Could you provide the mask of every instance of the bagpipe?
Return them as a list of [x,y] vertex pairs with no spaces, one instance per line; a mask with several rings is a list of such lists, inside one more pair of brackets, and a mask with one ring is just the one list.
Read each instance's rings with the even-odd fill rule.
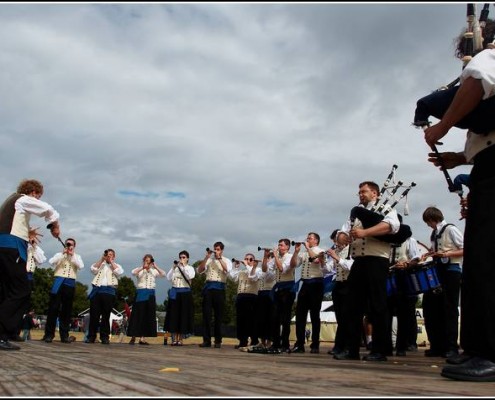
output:
[[[452,102],[459,88],[460,76],[447,85],[441,87],[430,94],[422,98],[417,101],[413,125],[417,127],[425,128],[430,126],[429,117],[432,116],[440,120],[444,115]],[[477,52],[481,51],[484,47],[483,43],[487,43],[486,48],[495,48],[495,42],[493,42],[493,30],[490,30],[490,37],[484,38],[485,28],[487,22],[489,10],[489,3],[485,3],[480,15],[479,19],[476,19],[476,3],[467,3],[467,27],[463,39],[463,69]],[[485,134],[495,130],[495,99],[495,95],[489,98],[481,101],[476,108],[469,113],[454,126],[461,129],[468,129],[477,134]]]
[[[411,182],[410,186],[404,186],[402,181],[395,182],[395,172],[398,166],[394,164],[380,191],[379,195],[374,205],[369,209],[360,206],[356,206],[351,209],[350,215],[351,227],[357,217],[360,221],[365,229],[373,226],[381,222],[386,215],[404,198],[406,198],[404,208],[404,215],[408,215],[407,200],[407,196],[412,187],[416,186],[416,182]],[[393,244],[401,244],[413,235],[410,227],[401,221],[399,231],[394,234],[387,234],[374,237],[375,239]],[[398,198],[394,198],[401,187],[405,187],[405,189]],[[394,203],[388,204],[390,200]],[[385,191],[387,196],[384,197]]]

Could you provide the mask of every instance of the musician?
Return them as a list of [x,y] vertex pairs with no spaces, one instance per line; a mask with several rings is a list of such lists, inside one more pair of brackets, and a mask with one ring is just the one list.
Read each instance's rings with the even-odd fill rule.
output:
[[[407,279],[407,274],[419,263],[421,256],[416,238],[410,237],[405,242],[400,245],[392,245],[390,260],[391,269],[395,272],[397,280],[398,292],[388,296],[389,320],[388,336],[389,340],[388,354],[392,354],[393,350],[392,339],[392,327],[393,315],[396,315],[397,320],[396,349],[396,356],[406,356],[406,351],[416,345],[417,329],[416,308],[416,304],[418,300],[418,295],[410,295],[405,289],[405,279]],[[400,214],[398,219],[401,220]]]
[[425,356],[432,357],[439,356],[447,358],[458,354],[458,325],[459,311],[458,313],[464,242],[462,233],[455,225],[446,223],[442,211],[435,207],[428,207],[423,213],[423,221],[432,229],[431,242],[432,251],[428,253],[436,263],[438,277],[442,286],[441,291],[430,291],[423,294],[423,309],[425,325],[431,349],[425,350]]
[[[452,379],[471,381],[495,381],[495,321],[491,310],[495,309],[495,276],[493,246],[493,226],[495,226],[495,207],[493,203],[495,195],[495,132],[493,130],[482,136],[473,131],[468,131],[464,151],[459,153],[445,152],[438,155],[430,153],[429,161],[436,166],[447,169],[468,163],[473,165],[470,175],[470,191],[467,198],[467,209],[464,213],[465,218],[463,274],[462,280],[460,344],[464,351],[462,355],[446,360],[454,364],[443,368],[442,375]],[[473,57],[461,74],[461,85],[448,109],[438,123],[425,130],[425,141],[430,147],[447,134],[454,124],[478,106],[483,99],[493,99],[495,94],[495,50],[492,42],[495,25],[493,20],[488,19],[483,34],[483,50]],[[457,39],[458,49],[463,49],[463,39],[462,36]],[[492,114],[486,117],[493,119]]]
[[204,348],[211,347],[211,328],[212,310],[214,313],[214,337],[215,341],[214,348],[221,348],[222,338],[223,338],[222,329],[222,321],[225,305],[225,285],[228,274],[232,268],[232,261],[223,255],[224,245],[222,242],[215,242],[213,246],[213,252],[208,247],[204,258],[199,265],[197,270],[199,274],[206,273],[206,281],[202,292],[203,296],[202,310],[203,312],[203,342],[198,346]]
[[59,320],[59,329],[60,341],[63,343],[71,343],[69,336],[73,304],[75,295],[77,274],[84,266],[81,256],[75,252],[76,240],[72,238],[67,238],[65,242],[64,250],[55,254],[49,261],[50,265],[54,268],[54,281],[50,293],[47,318],[43,339],[46,343],[50,343],[54,340],[57,317]]
[[[386,282],[388,275],[390,247],[389,243],[378,239],[379,236],[398,233],[400,224],[395,209],[390,209],[380,222],[367,228],[363,227],[362,221],[358,218],[354,220],[350,219],[343,225],[341,231],[348,235],[353,240],[350,246],[350,253],[354,260],[348,279],[349,287],[349,300],[346,307],[349,318],[349,352],[336,359],[359,359],[363,316],[368,304],[368,316],[373,325],[372,338],[372,347],[370,353],[364,356],[362,360],[373,361],[386,361],[387,343],[387,327],[388,323]],[[377,201],[380,190],[378,185],[371,181],[365,181],[359,184],[359,192],[360,206],[370,210]]]
[[99,326],[100,337],[101,343],[106,345],[110,344],[110,317],[112,308],[115,300],[118,283],[118,279],[124,272],[122,266],[115,262],[116,252],[112,249],[106,249],[101,257],[98,261],[91,265],[90,270],[95,276],[92,281],[92,290],[88,296],[90,300],[90,318],[88,335],[84,343],[95,343],[98,327]]
[[[274,305],[273,340],[272,346],[267,351],[269,354],[290,353],[290,343],[289,339],[290,335],[291,314],[296,292],[295,285],[295,270],[290,264],[292,255],[289,251],[291,245],[289,238],[279,239],[277,248],[272,250],[265,248],[262,263],[262,271],[266,273],[269,269],[276,275],[276,282],[273,287]],[[270,257],[271,252],[274,256]]]
[[172,346],[182,346],[185,335],[194,332],[194,306],[191,285],[192,279],[194,279],[196,272],[194,268],[189,263],[189,252],[182,250],[179,254],[179,261],[174,261],[174,266],[167,272],[167,279],[172,282],[172,287],[169,291],[166,316],[164,324],[164,331],[171,333]]
[[234,348],[246,348],[248,345],[248,339],[251,338],[251,346],[258,344],[256,334],[255,316],[256,308],[256,301],[258,294],[259,282],[262,272],[258,265],[259,261],[257,261],[252,253],[247,253],[243,260],[233,260],[233,269],[229,272],[229,276],[233,281],[238,283],[237,288],[236,305],[236,325],[237,337],[240,343]]
[[166,272],[156,264],[154,258],[151,254],[145,254],[142,260],[142,264],[131,271],[131,274],[135,276],[137,280],[137,289],[131,315],[128,322],[127,335],[131,337],[131,343],[134,344],[136,337],[140,336],[139,344],[144,345],[150,344],[144,339],[147,337],[157,337],[156,310],[156,298],[155,294],[156,282],[156,278],[162,278],[166,276]]
[[[256,298],[255,317],[256,332],[255,335],[259,342],[260,343],[247,352],[258,353],[266,353],[268,348],[272,347],[272,341],[274,318],[274,296],[273,288],[276,282],[276,274],[274,270],[267,269],[265,272],[261,271],[258,287],[258,294]],[[268,261],[274,257],[273,253],[268,255]]]
[[2,291],[0,301],[0,350],[19,350],[20,347],[10,342],[10,338],[18,335],[18,328],[24,314],[29,307],[32,286],[28,279],[26,268],[28,243],[34,239],[37,243],[39,234],[37,228],[32,228],[29,223],[32,215],[42,218],[48,223],[47,227],[54,238],[60,238],[59,213],[49,204],[40,200],[44,191],[41,182],[34,180],[24,180],[19,183],[16,191],[7,198],[0,207],[0,274],[2,281],[0,290]]
[[[327,268],[324,256],[325,250],[319,247],[320,239],[320,235],[314,232],[308,233],[305,243],[294,243],[294,252],[291,258],[290,267],[293,269],[301,267],[301,279],[302,283],[297,297],[296,312],[296,341],[290,353],[305,353],[305,332],[308,312],[309,310],[312,326],[310,352],[315,354],[319,353],[320,331],[321,326],[320,317],[321,306],[323,298],[323,281],[324,271],[327,272]],[[303,245],[306,250],[305,252],[300,252]]]
[[335,283],[332,292],[332,298],[337,326],[334,343],[334,347],[327,353],[335,356],[342,353],[348,353],[348,347],[347,343],[348,333],[348,323],[347,316],[345,312],[345,305],[347,301],[349,291],[348,282],[348,278],[352,265],[354,261],[352,257],[346,258],[349,254],[349,243],[348,236],[340,232],[336,229],[331,234],[330,239],[334,242],[334,246],[326,251],[327,257],[327,269],[334,272],[333,278]]

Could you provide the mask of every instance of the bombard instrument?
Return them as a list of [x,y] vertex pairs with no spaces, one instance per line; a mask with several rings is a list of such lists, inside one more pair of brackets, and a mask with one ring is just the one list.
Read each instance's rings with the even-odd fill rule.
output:
[[291,245],[293,246],[298,245],[302,245],[306,242],[301,242],[291,241]]
[[[237,258],[233,258],[230,260],[234,263],[236,262],[240,263],[243,263],[243,260],[235,259]],[[255,259],[252,261],[257,262],[263,262],[260,260]]]
[[61,243],[65,250],[66,246],[63,240],[59,237],[57,237],[58,241]]

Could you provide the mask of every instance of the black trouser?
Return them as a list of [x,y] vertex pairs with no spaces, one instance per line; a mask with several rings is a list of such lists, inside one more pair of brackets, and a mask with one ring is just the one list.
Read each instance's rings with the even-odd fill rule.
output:
[[372,347],[371,352],[378,353],[385,355],[387,352],[387,338],[388,316],[386,283],[389,269],[389,260],[383,257],[369,256],[361,256],[355,258],[348,278],[349,290],[349,297],[346,307],[348,313],[349,327],[349,351],[353,357],[359,354],[359,350],[361,342],[363,327],[363,318],[366,309],[368,318],[373,325],[372,336]]
[[[104,293],[97,293],[90,300],[90,318],[88,338],[91,341],[95,341],[98,327],[100,327],[100,340],[108,340],[110,333],[110,318],[111,312],[115,299],[115,295]],[[101,321],[99,320],[101,315]]]
[[6,340],[19,334],[19,329],[23,316],[30,305],[31,285],[28,280],[26,268],[26,262],[20,258],[18,250],[9,248],[0,248],[0,281],[2,297],[0,300],[0,340]]
[[238,294],[236,300],[236,325],[237,337],[239,341],[239,346],[244,347],[248,346],[248,339],[251,338],[251,342],[255,341],[254,335],[256,330],[255,323],[256,299],[258,295],[252,294]]
[[312,342],[310,346],[312,348],[319,349],[320,329],[321,329],[320,316],[321,306],[323,298],[323,277],[321,280],[310,282],[302,281],[302,285],[297,297],[296,310],[296,346],[303,346],[305,342],[305,334],[308,310],[309,311],[312,325],[311,338]]
[[67,339],[69,335],[73,303],[75,292],[75,287],[72,287],[62,284],[59,289],[57,294],[50,293],[50,299],[44,336],[53,338],[55,334],[57,316],[59,319],[59,333],[61,339]]
[[404,293],[398,293],[388,297],[389,324],[388,327],[388,337],[389,343],[387,347],[389,352],[393,352],[392,327],[393,316],[396,315],[397,319],[396,350],[399,351],[406,351],[409,345],[416,345],[417,328],[416,311],[416,304],[419,296],[410,296]]
[[345,311],[346,304],[348,300],[349,286],[347,281],[336,281],[332,293],[332,298],[337,326],[334,344],[334,350],[341,351],[348,349],[348,344],[347,346],[349,323],[347,314]]
[[493,231],[495,224],[495,146],[491,146],[476,156],[470,176],[470,185],[468,197],[468,215],[465,222],[463,265],[461,295],[461,327],[460,340],[461,346],[465,352],[495,361],[495,249],[493,241]]
[[204,290],[202,307],[203,317],[203,342],[211,344],[211,330],[212,310],[214,314],[214,333],[215,343],[219,344],[222,343],[222,322],[225,304],[225,289],[207,289],[209,290]]
[[256,317],[256,332],[255,336],[263,341],[268,340],[272,341],[274,318],[274,302],[271,297],[269,289],[265,291],[259,291],[258,294],[256,304],[256,309],[255,313]]
[[[273,341],[273,346],[276,348],[290,348],[290,343],[289,339],[290,335],[290,329],[292,313],[292,308],[295,298],[295,292],[291,289],[279,289],[275,291],[274,312]],[[280,327],[282,327],[282,331],[281,333]]]
[[459,297],[460,291],[461,273],[457,271],[448,271],[446,265],[437,266],[437,274],[442,286],[440,291],[436,290],[430,291],[423,294],[423,307],[424,321],[430,347],[435,352],[445,352],[458,349],[458,333],[459,327],[458,323],[459,311]]

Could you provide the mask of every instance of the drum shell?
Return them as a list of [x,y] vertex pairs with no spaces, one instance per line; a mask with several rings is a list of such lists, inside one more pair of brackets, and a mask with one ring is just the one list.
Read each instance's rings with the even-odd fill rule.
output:
[[432,261],[430,262],[422,263],[412,267],[408,268],[402,276],[405,281],[405,293],[409,295],[416,295],[434,290],[441,289],[441,284],[438,277],[436,263]]

